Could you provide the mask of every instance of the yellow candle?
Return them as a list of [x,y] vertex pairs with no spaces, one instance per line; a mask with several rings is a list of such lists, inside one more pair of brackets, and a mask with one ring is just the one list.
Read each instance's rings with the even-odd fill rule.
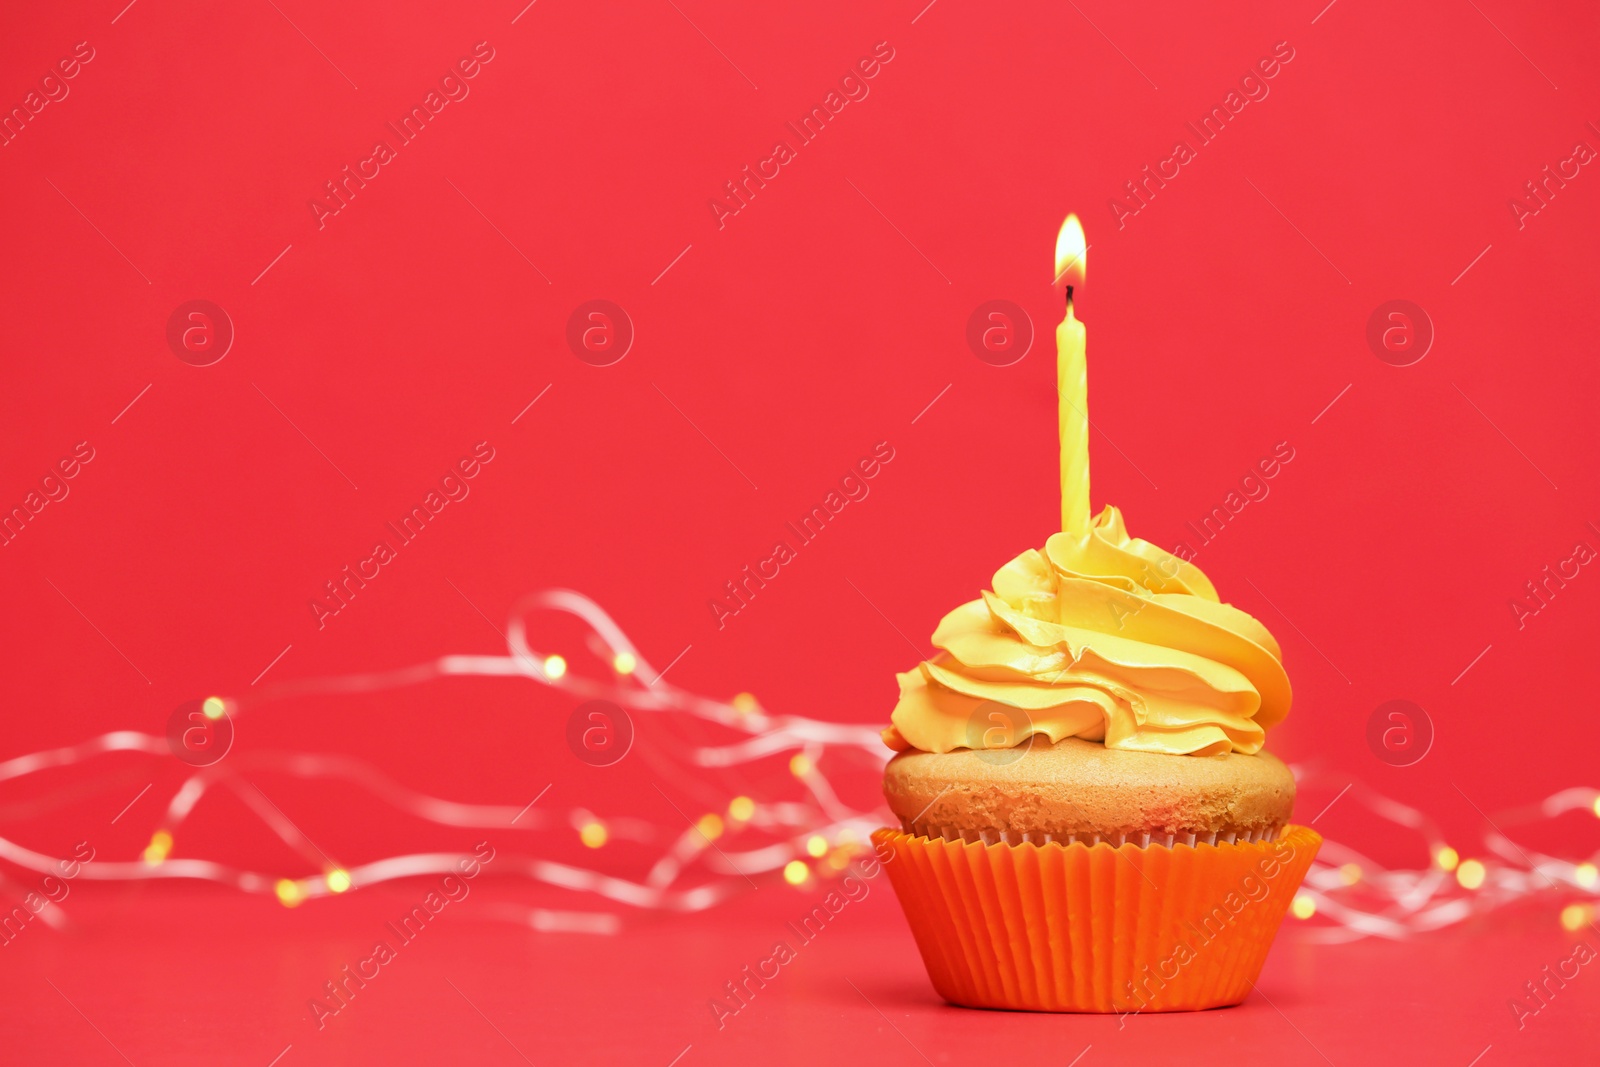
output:
[[1087,246],[1082,226],[1075,214],[1070,214],[1064,222],[1056,244],[1056,281],[1067,286],[1066,315],[1056,330],[1062,524],[1063,531],[1076,535],[1086,534],[1090,530],[1091,516],[1089,482],[1089,427],[1087,415],[1086,331],[1074,312],[1071,290],[1084,283]]

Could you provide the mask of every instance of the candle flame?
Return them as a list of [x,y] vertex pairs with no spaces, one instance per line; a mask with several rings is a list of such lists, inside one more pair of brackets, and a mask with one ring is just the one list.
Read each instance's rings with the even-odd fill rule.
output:
[[1055,282],[1073,286],[1081,285],[1085,282],[1087,245],[1083,228],[1077,214],[1069,214],[1063,224],[1057,239],[1055,253]]

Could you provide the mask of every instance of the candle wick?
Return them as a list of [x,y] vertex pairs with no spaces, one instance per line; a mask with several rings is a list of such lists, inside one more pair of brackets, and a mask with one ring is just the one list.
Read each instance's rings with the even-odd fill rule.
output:
[[1065,286],[1065,304],[1070,307],[1072,303],[1074,291],[1074,286],[1069,284]]

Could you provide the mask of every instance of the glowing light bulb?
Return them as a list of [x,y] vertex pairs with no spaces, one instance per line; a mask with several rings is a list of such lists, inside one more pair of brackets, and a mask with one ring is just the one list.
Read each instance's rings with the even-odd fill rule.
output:
[[714,813],[707,813],[697,821],[696,826],[700,833],[709,840],[715,840],[723,834],[725,825],[721,817]]
[[214,720],[220,719],[225,713],[227,709],[227,703],[221,698],[214,695],[205,699],[202,704],[202,711],[205,717]]
[[1357,863],[1346,863],[1339,868],[1340,880],[1347,886],[1353,885],[1360,881],[1362,874],[1362,868]]
[[580,839],[585,846],[594,849],[602,847],[607,842],[608,834],[604,825],[597,821],[586,823],[580,830]]
[[1435,858],[1439,867],[1447,871],[1455,870],[1459,862],[1459,855],[1456,850],[1448,846],[1444,846],[1438,849]]
[[1316,911],[1315,899],[1305,894],[1297,894],[1291,905],[1291,911],[1296,918],[1304,920],[1312,917]]
[[1564,929],[1574,932],[1588,925],[1593,921],[1594,913],[1591,905],[1580,903],[1572,903],[1563,908],[1560,914],[1560,923]]
[[1484,882],[1486,878],[1486,869],[1480,861],[1473,859],[1462,861],[1456,871],[1456,877],[1461,886],[1470,890],[1479,888]]
[[844,870],[849,865],[851,858],[850,850],[843,848],[837,848],[828,857],[827,864],[830,868],[836,871]]
[[336,894],[345,892],[352,886],[352,878],[347,871],[341,868],[335,868],[325,874],[325,882],[329,891]]
[[1586,862],[1577,865],[1574,871],[1574,879],[1579,886],[1585,889],[1592,889],[1600,879],[1600,870],[1595,864]]
[[806,850],[809,855],[819,858],[826,854],[828,850],[828,843],[825,838],[820,835],[811,835],[806,843]]
[[804,883],[809,877],[809,868],[805,862],[797,859],[788,862],[783,869],[783,876],[786,882],[792,885],[798,886]]
[[143,852],[143,859],[146,864],[152,866],[158,865],[166,859],[173,845],[173,838],[167,830],[158,830],[153,834],[150,842]]
[[813,766],[811,759],[803,753],[797,753],[791,758],[789,766],[792,774],[802,778],[809,774]]
[[624,651],[616,654],[613,660],[613,667],[617,674],[628,675],[633,673],[637,666],[637,661],[635,655]]
[[567,663],[561,655],[552,654],[543,661],[543,672],[550,680],[557,680],[565,675],[567,668]]
[[731,704],[740,713],[747,714],[758,710],[759,705],[754,695],[748,692],[741,692],[732,697]]
[[279,880],[275,885],[275,894],[282,905],[291,908],[295,907],[303,900],[303,893],[299,884],[293,880],[285,878]]
[[729,805],[729,815],[738,822],[746,822],[751,819],[755,811],[755,803],[750,797],[741,795],[733,798]]

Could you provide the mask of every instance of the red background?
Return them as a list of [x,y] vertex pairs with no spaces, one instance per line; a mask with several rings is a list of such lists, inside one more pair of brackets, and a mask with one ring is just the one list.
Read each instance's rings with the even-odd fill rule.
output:
[[[749,689],[772,710],[874,724],[887,718],[895,683],[944,611],[975,594],[1003,561],[1046,538],[1057,516],[1050,255],[1063,214],[1078,211],[1094,251],[1079,310],[1088,327],[1095,504],[1117,503],[1135,534],[1170,547],[1283,440],[1296,457],[1198,559],[1226,598],[1260,617],[1283,641],[1297,702],[1269,746],[1334,784],[1304,795],[1302,812],[1356,778],[1427,811],[1470,854],[1489,813],[1594,780],[1597,593],[1587,567],[1519,631],[1510,600],[1581,540],[1600,548],[1593,434],[1597,194],[1587,166],[1520,229],[1508,201],[1595,132],[1600,17],[1586,5],[1435,4],[1398,12],[1358,0],[1211,11],[1083,5],[857,4],[755,9],[720,3],[381,5],[113,3],[32,10],[0,38],[0,103],[11,108],[80,40],[96,55],[0,155],[7,215],[0,502],[9,511],[81,440],[95,459],[0,554],[7,756],[129,727],[159,733],[176,704],[214,692],[241,693],[289,645],[258,686],[504,648],[495,629],[527,591],[570,586],[605,604],[644,652],[680,686],[718,696]],[[300,749],[359,755],[415,788],[467,801],[517,803],[551,781],[550,809],[672,817],[642,762],[598,772],[570,759],[561,737],[570,702],[522,681],[458,680],[374,696],[290,699],[240,719],[240,751]],[[8,837],[56,854],[89,836],[104,856],[136,857],[184,768],[120,756],[47,783],[93,782],[45,811],[21,804],[36,785],[9,786]],[[348,861],[462,843],[462,835],[399,818],[354,792],[262,778],[260,783],[312,838]],[[720,631],[707,604],[881,440],[897,453],[858,502]],[[430,529],[321,630],[307,603],[482,440],[496,457]],[[882,40],[895,50],[869,88],[721,229],[707,205]],[[421,135],[320,229],[308,204],[482,40],[495,56]],[[1295,52],[1255,101],[1120,230],[1108,203],[1284,40]],[[214,797],[186,828],[175,853],[308,874],[231,798]],[[1387,767],[1366,746],[1367,716],[1394,697],[1424,706],[1437,740],[1415,767]],[[992,298],[1024,306],[1038,337],[1026,359],[994,368],[966,347],[967,317]],[[615,366],[587,366],[564,341],[572,309],[598,297],[626,308],[637,340]],[[167,317],[193,298],[224,307],[238,334],[225,359],[197,369],[167,348]],[[1387,366],[1365,343],[1368,316],[1396,297],[1425,308],[1437,337],[1421,363]],[[1317,828],[1389,863],[1421,865],[1423,846],[1341,804]],[[779,762],[676,788],[686,804],[793,789]],[[1593,821],[1570,816],[1538,843],[1573,855],[1596,846]],[[1485,986],[1462,1010],[1495,1012],[1537,965]],[[582,852],[558,814],[527,850],[564,857]],[[1532,957],[1564,958],[1566,939],[1541,912]],[[846,775],[842,789],[870,805],[871,769]],[[157,786],[113,827],[102,820],[150,780]],[[610,859],[636,877],[648,860]]]

